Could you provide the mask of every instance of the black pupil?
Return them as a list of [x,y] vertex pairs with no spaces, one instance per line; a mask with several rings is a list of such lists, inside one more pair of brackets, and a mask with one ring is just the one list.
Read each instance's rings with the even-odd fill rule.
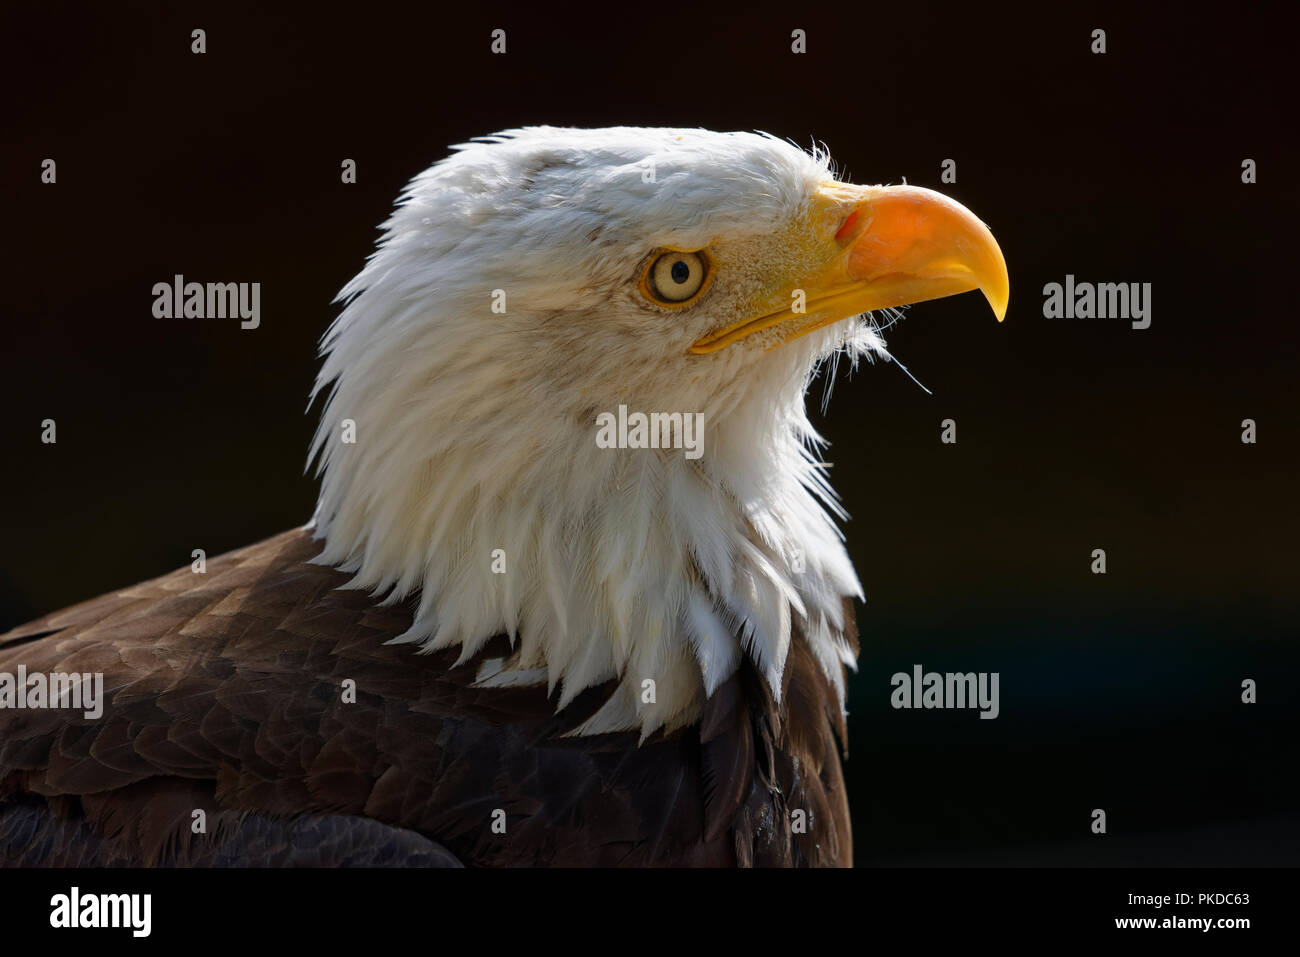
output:
[[671,277],[674,282],[678,284],[684,284],[688,279],[690,275],[690,269],[688,264],[682,260],[678,260],[672,265],[671,272]]

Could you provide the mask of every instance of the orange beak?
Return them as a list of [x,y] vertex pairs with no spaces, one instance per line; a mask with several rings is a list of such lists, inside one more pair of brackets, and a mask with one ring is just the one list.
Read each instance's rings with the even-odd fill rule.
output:
[[689,350],[697,354],[711,353],[764,330],[776,328],[770,349],[825,326],[870,311],[939,298],[977,289],[983,292],[999,322],[1005,317],[1009,296],[1009,280],[1003,256],[989,229],[964,206],[935,191],[913,186],[870,187],[831,182],[816,192],[807,217],[795,230],[793,241],[806,250],[804,257],[814,263],[809,274],[794,282],[775,299],[782,307],[736,323],[701,338]]

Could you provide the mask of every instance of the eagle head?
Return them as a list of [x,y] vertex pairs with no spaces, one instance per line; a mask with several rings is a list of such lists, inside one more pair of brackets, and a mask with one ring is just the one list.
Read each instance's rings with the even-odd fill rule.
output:
[[429,650],[458,646],[466,662],[495,634],[510,635],[511,655],[479,663],[480,684],[547,684],[560,709],[586,688],[613,682],[607,702],[577,733],[676,727],[697,719],[703,701],[749,657],[777,695],[790,641],[804,640],[844,702],[844,665],[854,665],[844,600],[862,593],[835,522],[842,517],[817,452],[820,440],[805,414],[804,393],[820,360],[838,353],[888,357],[870,312],[979,288],[1001,320],[1009,298],[1005,262],[989,230],[964,207],[929,189],[837,183],[827,157],[766,135],[679,129],[510,130],[461,145],[406,186],[366,266],[338,294],[345,306],[322,340],[323,365],[314,392],[327,396],[312,452],[322,484],[313,524],[325,547],[319,560],[355,573],[351,584],[398,602],[419,595],[407,640]]

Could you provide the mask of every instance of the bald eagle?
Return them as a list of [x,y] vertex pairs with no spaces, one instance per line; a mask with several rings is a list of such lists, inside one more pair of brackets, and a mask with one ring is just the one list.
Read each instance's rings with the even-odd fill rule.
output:
[[[925,188],[838,183],[826,157],[767,135],[696,130],[523,128],[461,144],[406,186],[367,265],[339,293],[342,310],[322,340],[321,417],[311,453],[321,483],[317,508],[306,527],[46,616],[0,637],[0,789],[0,860],[27,865],[849,865],[850,822],[842,770],[846,667],[856,663],[853,599],[863,594],[836,524],[843,516],[827,483],[803,397],[819,361],[836,354],[888,357],[870,312],[980,288],[1000,321],[1009,299],[1005,262],[989,230],[963,206]],[[89,687],[103,677],[99,714],[67,708],[69,687]],[[21,701],[41,677],[53,689],[64,675],[63,694]]]

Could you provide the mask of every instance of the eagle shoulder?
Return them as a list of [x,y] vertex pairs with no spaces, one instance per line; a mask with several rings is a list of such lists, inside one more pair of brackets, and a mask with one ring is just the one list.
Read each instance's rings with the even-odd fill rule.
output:
[[440,865],[819,865],[852,863],[849,821],[836,738],[844,732],[838,699],[798,635],[792,643],[780,705],[749,662],[710,698],[699,723],[637,743],[637,734],[569,735],[603,705],[614,684],[588,689],[558,713],[544,686],[479,687],[476,680],[479,661],[509,654],[508,638],[498,635],[471,661],[457,665],[454,650],[424,654],[384,642],[410,627],[412,604],[386,605],[346,585],[348,575],[312,561],[319,548],[304,528],[208,561],[206,575],[186,569],[65,609],[0,636],[0,673],[102,673],[103,713],[94,719],[66,709],[0,709],[0,863],[27,865],[285,864]]

